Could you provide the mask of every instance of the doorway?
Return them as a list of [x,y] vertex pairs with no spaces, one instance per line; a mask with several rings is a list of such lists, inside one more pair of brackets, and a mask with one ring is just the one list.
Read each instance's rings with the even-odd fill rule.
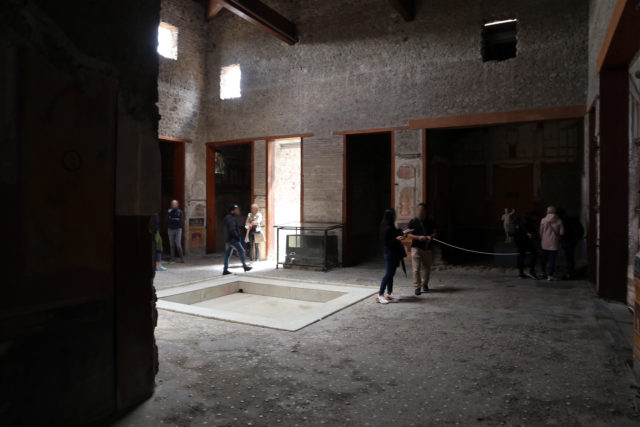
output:
[[242,214],[238,221],[239,225],[244,225],[244,220],[249,211],[253,196],[252,181],[253,149],[253,141],[233,143],[212,143],[207,145],[207,240],[206,253],[223,252],[225,248],[223,229],[223,220],[232,206],[237,204],[240,208]]
[[[430,213],[438,225],[440,238],[455,245],[485,252],[512,251],[511,242],[506,241],[503,218],[505,209],[514,212],[512,218],[534,211],[541,215],[548,204],[554,204],[566,211],[569,216],[577,217],[581,210],[582,144],[583,122],[581,118],[521,123],[512,123],[494,126],[448,129],[430,129],[426,131],[426,162],[425,185]],[[474,264],[483,265],[495,263],[493,257],[470,254],[442,246],[442,254],[445,262],[467,265]]]
[[345,224],[344,239],[343,263],[347,266],[357,265],[381,254],[381,249],[379,232],[381,218],[384,210],[393,207],[392,167],[393,151],[393,138],[391,132],[364,134],[351,134],[345,135],[344,144],[344,211],[343,215]]
[[[266,219],[268,256],[271,260],[276,258],[276,232],[273,227],[277,225],[299,223],[302,219],[302,139],[296,136],[295,138],[275,139],[267,142],[267,217]],[[282,230],[279,236],[280,242],[279,259],[283,261],[286,257],[286,236],[295,232]]]
[[[162,237],[164,253],[169,254],[170,248],[167,228],[167,211],[172,200],[177,200],[181,209],[186,212],[184,204],[185,164],[185,143],[174,141],[168,138],[159,137],[159,146],[161,158],[161,204],[158,210],[160,226],[160,233]],[[185,234],[183,231],[181,244],[184,251],[185,249]]]

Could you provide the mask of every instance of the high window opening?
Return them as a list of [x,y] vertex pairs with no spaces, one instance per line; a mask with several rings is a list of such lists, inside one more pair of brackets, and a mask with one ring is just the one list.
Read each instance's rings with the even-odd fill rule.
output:
[[178,56],[178,28],[165,22],[161,22],[158,28],[158,44],[157,51],[162,56],[169,59],[177,60]]
[[483,39],[482,53],[484,61],[502,61],[516,57],[517,51],[517,19],[505,19],[507,20],[492,21],[484,24],[482,33]]
[[220,99],[224,100],[228,99],[241,98],[241,69],[239,64],[226,66],[221,68],[220,79]]

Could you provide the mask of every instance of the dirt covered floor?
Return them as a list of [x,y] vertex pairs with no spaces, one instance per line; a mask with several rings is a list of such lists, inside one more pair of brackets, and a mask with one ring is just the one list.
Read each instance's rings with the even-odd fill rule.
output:
[[[406,298],[399,303],[382,306],[370,298],[296,332],[286,332],[160,311],[156,335],[161,359],[155,396],[119,422],[119,426],[194,425],[236,426],[308,425],[373,426],[478,425],[638,426],[640,419],[634,403],[638,392],[628,364],[631,359],[631,316],[626,307],[597,300],[587,282],[548,282],[518,279],[508,270],[464,271],[450,269],[434,272],[431,293],[414,298],[410,280],[399,271],[396,282],[397,294]],[[276,269],[262,262],[251,274],[377,287],[384,269],[376,263],[355,268],[337,269],[327,273]],[[158,274],[156,283],[159,288],[220,275],[219,258],[200,258]]]

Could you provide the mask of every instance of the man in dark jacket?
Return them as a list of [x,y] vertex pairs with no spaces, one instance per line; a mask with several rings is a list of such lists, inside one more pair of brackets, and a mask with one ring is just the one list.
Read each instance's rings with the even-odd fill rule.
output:
[[[537,215],[532,212],[523,215],[513,220],[514,239],[518,249],[518,266],[521,278],[529,277],[536,280],[538,279],[535,272],[535,268],[537,256],[537,250],[534,241],[534,236],[536,228],[536,224]],[[525,276],[524,270],[525,264],[525,258],[528,251],[531,255],[529,271]]]
[[223,275],[231,274],[228,269],[229,258],[233,249],[236,249],[240,258],[245,272],[249,271],[253,268],[246,265],[245,258],[245,250],[241,244],[242,240],[239,230],[237,218],[240,214],[240,210],[238,206],[234,204],[231,208],[228,214],[224,217],[223,224],[224,241],[227,245],[225,253]]
[[173,200],[171,203],[171,207],[167,213],[168,234],[170,245],[170,263],[174,263],[174,257],[176,248],[182,263],[185,261],[181,244],[184,215],[183,211],[179,208],[179,204],[177,200]]

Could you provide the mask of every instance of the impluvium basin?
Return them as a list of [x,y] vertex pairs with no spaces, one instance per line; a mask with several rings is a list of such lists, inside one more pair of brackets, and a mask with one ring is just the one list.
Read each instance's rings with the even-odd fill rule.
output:
[[288,331],[296,331],[303,328],[374,294],[376,290],[357,286],[320,284],[308,282],[285,280],[252,276],[227,276],[222,278],[205,281],[163,290],[157,292],[158,299],[157,307],[161,309],[215,319]]

